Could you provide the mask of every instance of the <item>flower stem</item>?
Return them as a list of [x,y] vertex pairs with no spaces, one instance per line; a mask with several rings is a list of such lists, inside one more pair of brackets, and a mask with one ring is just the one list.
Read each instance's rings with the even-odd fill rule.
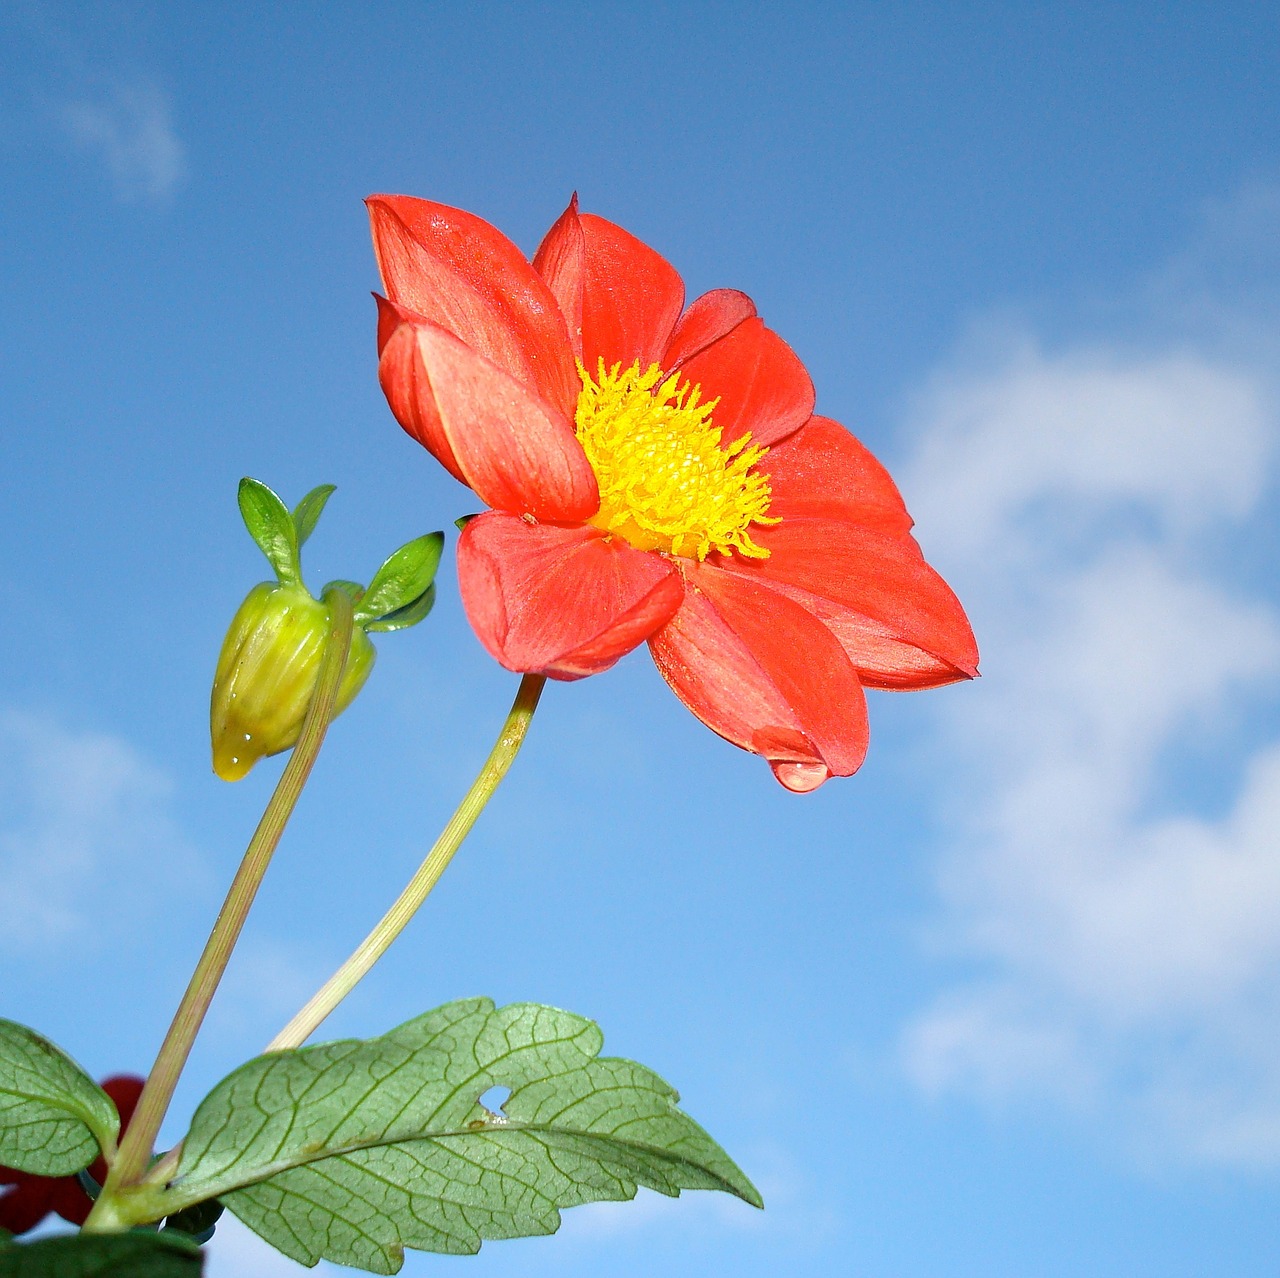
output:
[[156,1059],[99,1201],[105,1207],[114,1190],[136,1183],[147,1168],[155,1140],[179,1078],[276,847],[313,766],[327,730],[350,645],[353,628],[351,600],[342,590],[333,590],[328,597],[330,618],[324,653],[317,680],[297,742],[241,862],[209,938]]
[[393,905],[360,945],[325,984],[268,1045],[267,1052],[300,1046],[377,962],[423,904],[510,767],[520,749],[545,683],[545,676],[525,674],[502,729],[483,767],[426,857]]

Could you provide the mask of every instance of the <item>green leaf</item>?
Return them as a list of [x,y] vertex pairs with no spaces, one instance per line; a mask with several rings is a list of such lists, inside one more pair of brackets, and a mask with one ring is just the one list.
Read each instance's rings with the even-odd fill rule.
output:
[[74,1174],[92,1163],[101,1149],[113,1149],[120,1122],[112,1099],[64,1052],[29,1028],[0,1018],[0,1165],[31,1174],[56,1177]]
[[292,513],[292,521],[294,525],[297,545],[300,549],[312,533],[329,498],[336,489],[336,485],[327,484],[316,487],[306,494],[299,502]]
[[407,628],[419,623],[431,612],[436,598],[436,590],[434,582],[423,594],[406,606],[382,617],[378,620],[364,625],[365,632],[388,632]]
[[392,553],[375,574],[356,613],[357,624],[375,621],[406,608],[420,598],[432,584],[441,555],[444,540],[443,533],[437,532],[417,538]]
[[239,483],[238,502],[246,528],[272,565],[281,584],[295,585],[301,582],[298,534],[293,517],[283,502],[273,490],[255,479],[246,476]]
[[203,1257],[200,1249],[187,1239],[176,1236],[165,1237],[150,1233],[133,1232],[120,1234],[76,1234],[46,1238],[37,1242],[0,1247],[0,1278],[198,1278],[203,1271]]
[[[559,1209],[591,1201],[631,1199],[641,1185],[675,1197],[684,1188],[722,1189],[759,1206],[757,1190],[715,1142],[677,1107],[678,1095],[653,1072],[628,1060],[598,1057],[603,1037],[594,1022],[553,1008],[523,1003],[496,1009],[489,999],[451,1003],[370,1041],[343,1041],[259,1057],[223,1080],[198,1107],[169,1196],[174,1206],[214,1196],[277,1249],[308,1266],[323,1258],[387,1275],[400,1269],[405,1247],[456,1254],[475,1253],[483,1240],[547,1234],[559,1227]],[[501,1114],[490,1112],[479,1100],[493,1086],[511,1089]]]

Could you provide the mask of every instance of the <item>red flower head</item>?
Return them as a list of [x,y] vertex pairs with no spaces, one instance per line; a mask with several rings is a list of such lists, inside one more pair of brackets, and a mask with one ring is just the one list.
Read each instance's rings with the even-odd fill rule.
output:
[[646,639],[662,676],[696,716],[727,740],[765,757],[784,786],[803,792],[860,767],[869,738],[863,687],[925,688],[976,675],[977,651],[964,611],[909,535],[911,520],[889,474],[841,424],[814,415],[814,387],[799,358],[757,315],[751,299],[733,290],[713,290],[684,308],[684,283],[664,258],[619,227],[569,205],[530,262],[498,230],[467,212],[405,196],[373,196],[369,201],[376,256],[388,298],[379,298],[380,384],[400,424],[492,509],[467,524],[457,548],[460,588],[466,613],[485,648],[506,668],[568,680],[598,673]]
[[[8,1190],[0,1195],[0,1227],[14,1235],[26,1234],[50,1214],[56,1214],[73,1225],[82,1226],[94,1204],[76,1176],[44,1177],[20,1172],[0,1166],[0,1186],[9,1186]],[[108,1078],[100,1085],[115,1103],[124,1133],[136,1107],[144,1084],[141,1078],[126,1075]],[[99,1157],[87,1170],[91,1178],[99,1185],[104,1183],[107,1173],[106,1162]]]

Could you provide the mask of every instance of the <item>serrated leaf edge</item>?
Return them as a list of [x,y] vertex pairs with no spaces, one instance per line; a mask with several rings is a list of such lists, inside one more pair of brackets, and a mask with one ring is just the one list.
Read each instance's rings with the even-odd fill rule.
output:
[[[465,1127],[421,1134],[383,1135],[375,1139],[356,1141],[317,1150],[313,1158],[293,1156],[245,1178],[231,1174],[232,1164],[219,1175],[193,1182],[179,1174],[164,1193],[164,1210],[167,1215],[211,1197],[219,1197],[263,1182],[292,1169],[370,1149],[404,1143],[423,1142],[515,1131],[552,1135],[566,1134],[550,1124],[529,1123],[504,1117],[502,1122],[480,1129]],[[594,1049],[584,1054],[586,1061],[602,1065],[625,1064],[645,1073],[670,1100],[673,1107],[678,1107],[680,1093],[647,1066],[627,1058],[598,1056],[604,1038],[597,1023],[571,1012],[538,1004],[509,1004],[499,1009],[491,999],[459,1000],[443,1007],[467,1009],[465,1016],[525,1007],[569,1016],[581,1025],[581,1031],[561,1041],[570,1042],[584,1034],[594,1041]],[[716,1147],[742,1179],[739,1186],[716,1172],[662,1148],[616,1136],[585,1132],[573,1133],[588,1141],[598,1140],[645,1153],[672,1166],[688,1166],[722,1184],[725,1191],[754,1206],[764,1206],[758,1190],[708,1132],[681,1110],[681,1117]],[[421,1020],[419,1016],[373,1039],[346,1039],[319,1045],[330,1048],[348,1045],[355,1049],[392,1036]],[[213,1088],[211,1095],[241,1072],[268,1058],[259,1056],[239,1067]],[[475,1078],[468,1078],[453,1089],[452,1098],[475,1084]],[[305,1053],[314,1048],[299,1048],[288,1054]],[[492,1072],[495,1062],[491,1062],[481,1073]],[[539,1046],[548,1045],[557,1040],[546,1039]],[[437,1007],[423,1016],[443,1010]]]

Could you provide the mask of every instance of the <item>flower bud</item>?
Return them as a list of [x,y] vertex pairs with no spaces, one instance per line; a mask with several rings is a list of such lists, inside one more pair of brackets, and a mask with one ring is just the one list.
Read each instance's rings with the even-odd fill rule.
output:
[[[302,584],[263,583],[253,587],[232,620],[220,653],[211,698],[211,729],[214,771],[222,780],[235,781],[245,776],[259,759],[287,750],[295,744],[318,680],[330,619],[328,604],[315,599]],[[354,700],[372,669],[377,652],[359,624],[352,631],[350,649],[336,696],[334,718]]]
[[351,642],[331,715],[335,718],[351,703],[367,679],[377,655],[366,631],[386,632],[414,627],[430,613],[435,598],[434,577],[443,545],[443,533],[425,534],[400,547],[383,562],[366,588],[352,581],[332,581],[317,601],[303,583],[300,553],[335,488],[330,484],[311,489],[291,512],[273,490],[248,476],[240,481],[238,501],[245,526],[276,572],[277,582],[261,583],[250,592],[235,615],[222,646],[211,696],[211,729],[214,773],[228,782],[244,777],[259,759],[291,748],[296,742],[316,688],[331,621],[328,599],[333,591],[343,590],[353,602]]

